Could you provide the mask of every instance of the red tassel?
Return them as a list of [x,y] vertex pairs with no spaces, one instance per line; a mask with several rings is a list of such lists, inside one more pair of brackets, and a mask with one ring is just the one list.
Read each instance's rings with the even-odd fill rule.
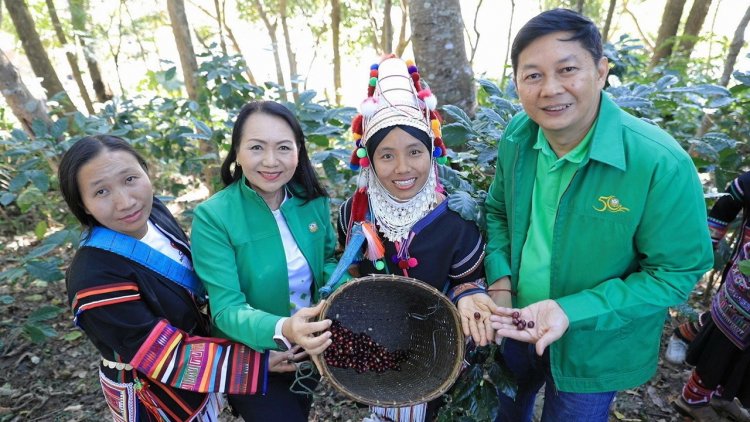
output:
[[411,74],[411,77],[415,85],[419,82],[420,78],[420,77],[419,73],[415,73],[417,72]]
[[375,89],[375,87],[373,86],[368,86],[368,97],[372,97],[374,93]]
[[358,114],[353,118],[352,122],[351,127],[352,132],[357,134],[362,135],[363,131],[363,116],[360,114]]
[[351,165],[355,166],[359,166],[359,158],[357,154],[357,149],[354,149],[354,150],[351,155],[350,162]]
[[351,222],[359,222],[364,221],[369,208],[367,193],[365,188],[360,188],[353,194],[352,203]]

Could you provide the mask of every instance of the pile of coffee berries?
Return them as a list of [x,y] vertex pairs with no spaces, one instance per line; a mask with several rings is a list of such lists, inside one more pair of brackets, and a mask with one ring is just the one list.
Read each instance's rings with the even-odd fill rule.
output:
[[516,311],[512,313],[512,323],[517,326],[517,330],[523,330],[526,328],[533,328],[535,325],[534,321],[528,321],[528,322],[523,319],[520,318],[520,312]]
[[389,351],[383,346],[374,341],[370,336],[364,333],[355,333],[342,325],[340,321],[334,319],[330,328],[332,343],[324,352],[324,358],[327,364],[333,367],[354,369],[358,373],[363,373],[369,371],[380,373],[390,370],[401,371],[400,364],[408,358],[408,351],[403,350]]

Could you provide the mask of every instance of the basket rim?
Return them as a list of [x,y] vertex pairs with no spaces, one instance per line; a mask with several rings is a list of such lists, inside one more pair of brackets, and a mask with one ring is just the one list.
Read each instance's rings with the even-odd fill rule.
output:
[[[449,375],[432,393],[424,395],[418,399],[397,401],[388,401],[372,399],[353,392],[341,384],[333,375],[322,354],[314,357],[322,377],[334,386],[337,390],[355,401],[365,404],[376,406],[398,407],[407,406],[428,402],[441,396],[454,384],[460,373],[465,352],[465,342],[459,341],[456,345],[456,357]],[[318,320],[326,319],[326,315],[334,299],[343,291],[352,286],[371,281],[393,281],[407,283],[428,291],[444,303],[453,318],[453,324],[457,334],[463,335],[460,317],[455,305],[441,292],[429,284],[413,278],[391,274],[372,274],[351,279],[336,289],[326,300],[320,312]]]

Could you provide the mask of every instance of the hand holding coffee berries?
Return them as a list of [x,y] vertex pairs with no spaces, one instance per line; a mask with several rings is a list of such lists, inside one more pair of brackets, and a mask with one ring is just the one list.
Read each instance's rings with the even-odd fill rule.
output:
[[496,331],[495,338],[509,338],[514,340],[536,344],[536,352],[541,356],[548,345],[562,337],[569,325],[568,317],[556,301],[547,299],[532,304],[520,309],[497,307],[493,310],[493,314],[490,318],[492,328]]
[[408,359],[409,352],[405,350],[388,351],[385,347],[377,343],[367,333],[355,333],[348,328],[343,326],[340,321],[334,319],[330,328],[332,343],[323,354],[326,363],[333,367],[354,369],[358,373],[363,373],[369,371],[380,373],[390,370],[401,371],[400,364]]

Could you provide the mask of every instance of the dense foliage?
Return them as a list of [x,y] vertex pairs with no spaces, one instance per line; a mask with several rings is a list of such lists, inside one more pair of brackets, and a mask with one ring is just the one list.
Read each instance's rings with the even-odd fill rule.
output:
[[[146,95],[112,100],[97,115],[69,114],[58,108],[51,109],[52,126],[34,122],[34,138],[0,118],[0,233],[8,238],[17,235],[36,238],[31,249],[25,256],[17,256],[9,244],[0,245],[0,252],[7,256],[5,270],[0,273],[0,283],[53,282],[62,279],[65,264],[55,251],[76,246],[81,230],[66,209],[57,189],[56,167],[62,153],[82,136],[107,133],[127,138],[147,157],[156,189],[166,199],[178,197],[203,185],[214,191],[220,188],[217,172],[221,156],[229,146],[233,117],[243,104],[254,99],[280,99],[278,85],[253,86],[244,78],[245,63],[237,56],[200,56],[200,98],[198,102],[179,97],[175,68],[149,73],[142,86]],[[736,71],[729,90],[688,67],[675,71],[646,71],[647,59],[641,47],[627,36],[605,49],[612,65],[607,93],[623,108],[668,130],[692,156],[698,170],[707,177],[706,193],[720,190],[748,164],[750,132],[750,70]],[[483,201],[494,172],[496,146],[508,121],[521,110],[512,85],[503,89],[490,80],[478,80],[480,104],[473,119],[454,106],[443,106],[443,114],[447,119],[442,136],[451,149],[449,166],[441,166],[441,177],[451,194],[449,206],[484,227]],[[283,102],[299,117],[308,140],[311,157],[336,205],[354,190],[357,175],[347,167],[352,144],[347,132],[355,108],[337,108],[316,100],[315,91],[300,92],[296,102]],[[476,349],[443,414],[444,420],[455,420],[470,413],[491,416],[497,410],[493,392],[495,388],[511,389],[493,348]],[[44,323],[65,310],[52,306],[42,308],[22,326],[14,328],[38,343],[58,334]],[[189,227],[190,211],[195,203],[184,203],[185,227]],[[710,131],[701,133],[705,113],[710,113]],[[0,301],[11,304],[16,298],[3,295]],[[201,141],[212,147],[205,153]]]

